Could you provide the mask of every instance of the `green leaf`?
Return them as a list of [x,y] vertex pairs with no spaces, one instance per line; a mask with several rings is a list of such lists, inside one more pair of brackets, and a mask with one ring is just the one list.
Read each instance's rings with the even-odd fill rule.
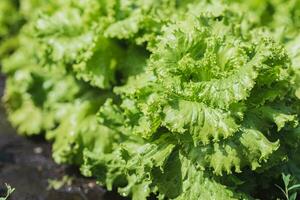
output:
[[202,103],[193,102],[189,101],[179,101],[177,102],[171,102],[170,105],[164,108],[164,116],[163,125],[167,127],[171,132],[180,133],[180,134],[187,133],[191,134],[194,140],[195,144],[201,143],[206,144],[210,143],[211,138],[215,142],[219,141],[220,139],[224,139],[231,136],[238,130],[238,126],[235,122],[234,118],[231,117],[229,113],[226,113],[221,110],[211,108]]
[[253,129],[244,129],[240,139],[241,144],[243,144],[246,149],[247,154],[249,161],[250,159],[251,166],[253,170],[260,166],[259,162],[263,161],[267,161],[268,157],[275,151],[279,148],[279,141],[274,142],[270,142],[260,131]]
[[0,197],[0,200],[7,200],[10,196],[15,190],[15,188],[13,188],[9,185],[5,183],[5,185],[7,189],[6,196],[4,197]]
[[127,196],[132,193],[132,199],[146,199],[154,188],[151,187],[152,179],[152,170],[155,168],[163,172],[166,161],[174,149],[175,145],[171,143],[165,143],[170,139],[167,137],[161,137],[159,140],[155,141],[151,144],[141,144],[128,140],[120,145],[111,152],[105,153],[99,156],[93,152],[85,152],[85,163],[82,168],[83,172],[86,174],[95,174],[102,184],[106,184],[109,190],[112,190],[113,183],[119,186],[119,191],[122,195]]
[[291,190],[300,188],[300,184],[295,184],[297,185],[294,185],[288,188],[288,190]]
[[297,192],[293,193],[292,194],[291,196],[290,194],[289,200],[296,200],[297,196]]

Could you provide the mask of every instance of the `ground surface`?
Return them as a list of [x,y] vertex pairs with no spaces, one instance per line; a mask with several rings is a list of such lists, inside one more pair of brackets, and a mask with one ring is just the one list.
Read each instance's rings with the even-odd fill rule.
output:
[[[16,189],[10,199],[13,200],[119,200],[123,199],[114,193],[105,191],[106,190],[95,184],[95,180],[82,177],[80,175],[74,166],[64,166],[55,164],[51,157],[51,145],[43,140],[43,138],[26,138],[18,136],[13,128],[9,124],[6,119],[3,106],[0,102],[0,196],[4,196],[5,190],[4,183],[7,183]],[[72,180],[70,185],[66,185],[57,190],[53,189],[49,189],[49,181],[57,180],[62,182],[64,176]],[[0,76],[0,96],[2,96],[3,92],[4,79]]]

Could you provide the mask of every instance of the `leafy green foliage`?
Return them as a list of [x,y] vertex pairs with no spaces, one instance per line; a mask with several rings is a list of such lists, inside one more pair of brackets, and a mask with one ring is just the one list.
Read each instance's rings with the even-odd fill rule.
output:
[[[9,119],[22,135],[31,135],[44,133],[46,138],[53,142],[53,156],[56,162],[77,164],[85,176],[93,176],[110,190],[117,189],[122,196],[130,196],[135,200],[143,200],[153,195],[160,199],[221,199],[252,199],[253,192],[264,183],[257,182],[247,189],[248,174],[254,174],[270,183],[272,178],[288,168],[298,174],[300,161],[298,157],[300,140],[299,116],[300,112],[300,56],[299,1],[265,0],[261,1],[215,0],[211,1],[173,0],[68,0],[64,1],[24,0],[15,4],[4,1],[3,11],[11,10],[17,17],[0,16],[1,60],[2,70],[7,76],[6,88],[4,97]],[[19,26],[11,26],[17,19]]]

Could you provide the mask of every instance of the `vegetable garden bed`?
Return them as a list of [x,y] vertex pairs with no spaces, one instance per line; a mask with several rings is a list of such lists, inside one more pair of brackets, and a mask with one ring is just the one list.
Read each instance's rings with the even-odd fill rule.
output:
[[[300,124],[300,0],[266,0],[243,1],[237,0],[54,0],[0,0],[0,48],[1,70],[7,78],[3,100],[8,118],[19,134],[28,137],[42,137],[51,143],[51,153],[55,162],[62,165],[75,165],[83,176],[97,179],[98,184],[110,191],[115,190],[122,196],[138,200],[156,199],[191,200],[228,200],[277,199],[282,191],[286,199],[296,200],[298,185],[289,186],[300,182]],[[51,186],[58,187],[63,182],[67,183],[71,181],[68,176],[63,176],[61,181],[51,180]],[[294,180],[284,174],[291,174]]]
[[[10,184],[15,190],[9,199],[12,200],[120,200],[125,199],[112,192],[108,192],[104,189],[96,184],[94,179],[87,179],[81,176],[76,166],[59,165],[54,162],[51,156],[51,144],[46,142],[43,138],[39,136],[32,138],[25,138],[17,135],[15,129],[12,128],[6,119],[5,111],[1,103],[0,105],[0,197],[5,196],[6,190],[4,183]],[[4,87],[4,77],[0,77],[0,97]],[[68,177],[70,181],[69,183],[64,181],[64,177]],[[58,184],[59,188],[54,188],[53,182]]]

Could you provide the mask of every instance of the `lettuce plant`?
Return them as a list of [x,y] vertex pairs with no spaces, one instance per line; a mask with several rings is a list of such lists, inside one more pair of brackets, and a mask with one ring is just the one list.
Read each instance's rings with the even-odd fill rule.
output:
[[[81,1],[69,0],[63,1],[23,0],[15,7],[16,13],[24,24],[19,27],[18,34],[12,39],[18,42],[2,60],[2,70],[7,76],[4,100],[10,120],[20,134],[27,135],[44,134],[47,139],[53,142],[53,156],[56,162],[74,164],[79,166],[83,175],[96,177],[99,182],[110,190],[115,189],[123,196],[130,196],[135,200],[142,200],[154,195],[159,199],[251,199],[255,197],[255,188],[266,187],[284,171],[298,173],[300,160],[296,156],[299,151],[299,117],[300,109],[299,24],[300,8],[297,0],[286,3],[280,0],[247,2],[235,0],[213,1],[173,0],[85,0]],[[252,181],[263,178],[264,183]],[[9,39],[2,38],[3,45]],[[251,182],[252,186],[244,187]]]

